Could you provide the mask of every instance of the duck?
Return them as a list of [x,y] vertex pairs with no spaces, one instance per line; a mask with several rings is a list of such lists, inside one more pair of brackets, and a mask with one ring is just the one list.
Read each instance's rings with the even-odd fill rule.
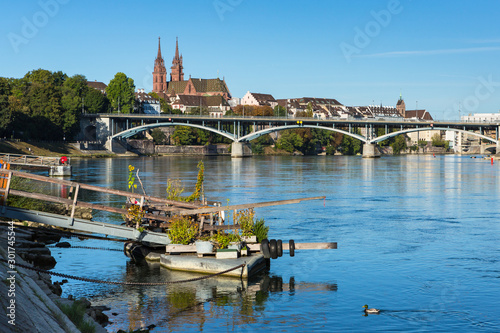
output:
[[368,308],[368,305],[365,305],[363,306],[365,314],[379,314],[380,312],[380,310],[375,308]]

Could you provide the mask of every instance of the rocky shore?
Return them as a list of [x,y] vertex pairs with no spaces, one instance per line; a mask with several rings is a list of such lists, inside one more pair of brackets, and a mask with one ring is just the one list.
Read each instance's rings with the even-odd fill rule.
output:
[[[71,296],[65,299],[59,297],[62,293],[62,283],[57,282],[52,283],[50,275],[23,268],[17,265],[26,265],[46,269],[54,268],[56,262],[46,245],[56,243],[60,241],[61,236],[51,230],[43,228],[23,229],[22,225],[6,222],[0,222],[0,259],[4,259],[0,263],[0,305],[5,311],[0,322],[0,332],[98,332],[108,332],[103,327],[107,322],[107,316],[103,314],[103,310],[108,310],[101,307],[92,307],[89,301],[85,299],[74,300]],[[68,317],[68,309],[75,309],[80,307],[82,314],[82,320],[85,328],[77,327]]]

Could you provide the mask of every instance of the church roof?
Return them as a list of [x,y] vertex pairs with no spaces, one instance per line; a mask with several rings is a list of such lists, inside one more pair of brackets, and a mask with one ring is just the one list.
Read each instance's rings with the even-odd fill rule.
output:
[[405,114],[405,118],[413,118],[425,120],[433,120],[433,119],[429,112],[428,113],[425,109],[421,109],[419,110],[406,110]]
[[200,106],[207,107],[217,107],[221,105],[224,106],[229,106],[229,105],[224,97],[220,95],[208,96],[183,95],[182,95],[178,95],[174,103],[175,104],[180,104],[189,107],[196,107]]
[[168,94],[177,93],[183,93],[187,85],[187,82],[189,81],[169,81],[171,82],[167,82],[167,92]]
[[190,78],[189,80],[185,81],[173,81],[167,82],[167,94],[178,93],[182,93],[184,92],[189,81],[191,81],[195,89],[196,93],[212,93],[219,92],[226,93],[230,96],[229,90],[225,82],[219,78],[213,79]]

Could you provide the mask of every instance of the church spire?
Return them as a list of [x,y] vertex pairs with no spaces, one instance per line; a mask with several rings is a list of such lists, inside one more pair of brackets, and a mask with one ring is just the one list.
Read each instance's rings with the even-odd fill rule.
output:
[[176,37],[176,48],[175,55],[174,59],[176,60],[180,60],[179,56],[178,41],[178,37]]
[[160,41],[160,37],[158,37],[158,50],[157,59],[161,59],[162,58],[161,53]]
[[176,46],[175,55],[172,62],[171,72],[171,76],[170,81],[184,81],[183,65],[183,61],[182,56],[179,56],[178,39],[176,36]]
[[161,54],[160,37],[158,39],[158,51],[157,56],[154,63],[153,82],[153,91],[157,93],[166,91],[166,68],[164,64],[164,59],[163,59]]

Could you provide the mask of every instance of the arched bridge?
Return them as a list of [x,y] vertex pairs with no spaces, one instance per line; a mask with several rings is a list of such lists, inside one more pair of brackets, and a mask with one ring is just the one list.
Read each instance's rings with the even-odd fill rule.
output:
[[[336,132],[356,138],[364,143],[364,156],[375,155],[375,145],[379,142],[398,135],[414,132],[433,130],[455,131],[479,137],[499,146],[499,123],[487,122],[431,121],[411,120],[399,118],[355,119],[331,119],[260,117],[246,117],[236,116],[217,118],[206,116],[180,115],[114,114],[103,114],[93,115],[87,114],[83,116],[96,128],[91,129],[87,128],[83,131],[96,132],[97,136],[108,141],[108,145],[113,151],[113,144],[147,130],[159,127],[174,126],[188,126],[206,130],[223,136],[233,141],[233,156],[240,154],[245,155],[245,144],[263,135],[288,129],[299,128],[314,128]],[[383,129],[384,134],[379,136],[375,134],[379,128]],[[99,126],[105,134],[99,133]],[[494,139],[490,136],[494,132]]]

